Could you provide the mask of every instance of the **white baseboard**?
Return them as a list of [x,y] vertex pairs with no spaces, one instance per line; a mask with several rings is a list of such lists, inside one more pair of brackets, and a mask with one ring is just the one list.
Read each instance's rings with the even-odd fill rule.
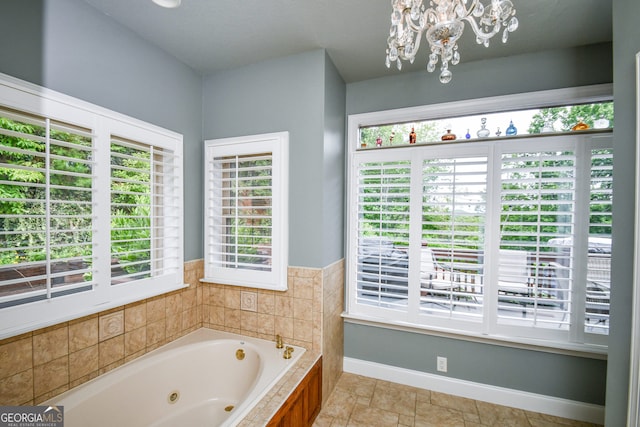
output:
[[343,369],[346,372],[383,380],[458,396],[550,415],[604,425],[604,406],[575,401],[511,389],[478,383],[391,366],[352,358],[345,357]]

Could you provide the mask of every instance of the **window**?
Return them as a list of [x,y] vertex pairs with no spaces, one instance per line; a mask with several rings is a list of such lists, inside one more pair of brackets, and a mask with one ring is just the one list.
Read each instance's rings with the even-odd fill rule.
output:
[[2,244],[0,251],[2,278],[0,307],[7,307],[69,294],[91,290],[93,285],[86,278],[93,274],[93,248],[92,235],[96,232],[92,213],[93,173],[95,166],[93,151],[93,136],[89,130],[0,107],[0,156],[2,163],[0,173]]
[[173,150],[157,146],[144,144],[112,136],[110,149],[111,163],[111,281],[112,285],[150,278],[167,271],[175,271],[181,268],[179,252],[181,238],[180,234],[181,210],[178,202],[181,198],[179,193],[177,156]]
[[[606,345],[609,314],[611,223],[612,144],[610,130],[520,137],[478,139],[468,142],[406,145],[390,149],[361,149],[358,137],[351,140],[349,191],[348,317],[470,335],[569,348]],[[357,136],[356,124],[363,117],[351,117],[349,134]],[[373,117],[386,124],[383,112]]]
[[206,141],[205,158],[205,281],[226,284],[280,290],[287,290],[287,226],[288,132]]
[[184,286],[182,275],[182,160],[180,136],[62,95],[8,78],[0,82],[0,324],[0,336],[5,337],[149,297]]

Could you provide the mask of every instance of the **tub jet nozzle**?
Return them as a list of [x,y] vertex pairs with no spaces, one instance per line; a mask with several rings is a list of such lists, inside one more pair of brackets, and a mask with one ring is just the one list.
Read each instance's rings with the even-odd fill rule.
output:
[[236,358],[239,360],[243,360],[245,357],[245,353],[243,349],[240,349],[236,350]]

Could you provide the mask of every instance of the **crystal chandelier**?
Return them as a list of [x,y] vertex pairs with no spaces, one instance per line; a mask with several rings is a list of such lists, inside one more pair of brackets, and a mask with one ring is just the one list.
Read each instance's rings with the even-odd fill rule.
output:
[[393,11],[391,15],[391,25],[385,64],[389,68],[394,61],[400,71],[402,64],[401,59],[413,63],[424,31],[431,50],[427,66],[428,72],[433,72],[440,60],[440,82],[447,83],[453,78],[448,64],[456,65],[460,60],[457,42],[464,30],[464,21],[468,22],[476,35],[476,42],[488,48],[490,39],[502,30],[502,42],[507,43],[509,33],[517,30],[518,24],[513,3],[509,0],[490,0],[490,4],[485,6],[478,0],[430,0],[430,6],[427,10],[423,4],[423,0],[391,0]]

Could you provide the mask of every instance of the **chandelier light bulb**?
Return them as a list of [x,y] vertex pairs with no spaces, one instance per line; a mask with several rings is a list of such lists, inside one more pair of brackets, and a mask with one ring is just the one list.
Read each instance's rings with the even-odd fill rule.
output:
[[429,44],[431,52],[427,65],[427,71],[433,72],[438,61],[442,63],[441,83],[448,83],[453,76],[448,69],[448,64],[456,65],[460,60],[457,42],[462,35],[466,21],[475,33],[477,43],[488,47],[492,37],[501,32],[503,44],[508,41],[509,34],[518,29],[518,20],[515,16],[516,11],[511,0],[489,0],[489,4],[485,5],[480,2],[485,0],[430,0],[430,8],[425,8],[422,0],[391,0],[392,7],[390,35],[388,39],[387,58],[385,63],[389,68],[391,62],[396,62],[397,68],[401,69],[401,61],[406,60],[413,64],[423,36]]

